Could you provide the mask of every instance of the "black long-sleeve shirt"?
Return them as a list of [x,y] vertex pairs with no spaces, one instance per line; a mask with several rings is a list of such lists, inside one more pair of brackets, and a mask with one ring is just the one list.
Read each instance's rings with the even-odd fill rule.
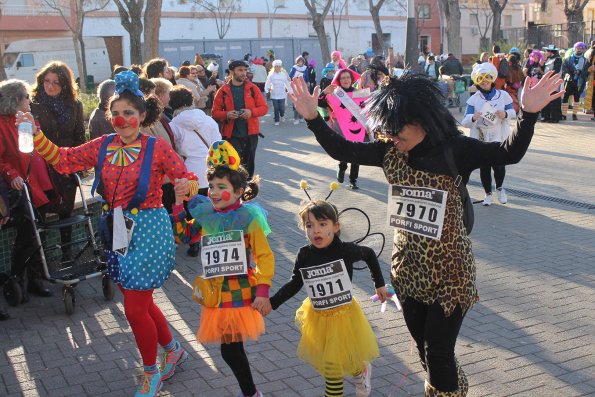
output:
[[375,253],[371,248],[348,242],[342,242],[336,235],[333,241],[327,248],[319,249],[311,245],[304,246],[300,249],[296,258],[292,275],[289,281],[279,289],[270,300],[273,309],[276,310],[279,306],[299,292],[303,285],[303,281],[300,269],[328,263],[343,258],[350,280],[353,278],[353,263],[362,260],[367,264],[376,288],[384,286],[385,282]]
[[[519,162],[525,154],[533,136],[537,113],[521,113],[517,120],[517,127],[504,143],[484,142],[461,135],[451,139],[451,146],[459,174],[466,180],[474,169],[495,165],[515,164]],[[327,125],[320,116],[307,122],[308,128],[313,131],[317,140],[326,152],[335,160],[371,166],[382,167],[385,154],[394,143],[387,141],[376,141],[364,143],[347,141]],[[434,146],[427,135],[424,140],[409,152],[407,164],[415,169],[445,175],[451,175],[442,146]]]

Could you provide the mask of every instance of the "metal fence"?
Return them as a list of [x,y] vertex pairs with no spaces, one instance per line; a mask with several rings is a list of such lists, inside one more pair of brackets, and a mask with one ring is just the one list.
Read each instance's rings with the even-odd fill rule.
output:
[[540,48],[552,44],[559,48],[568,48],[572,47],[574,43],[580,41],[584,42],[588,45],[590,41],[595,40],[595,21],[592,20],[579,23],[567,23],[547,25],[534,25],[524,28],[502,29],[503,39],[508,43],[515,46],[526,44]]
[[286,70],[290,69],[296,57],[305,51],[309,52],[309,60],[316,60],[316,69],[319,73],[323,67],[320,46],[318,38],[286,38],[268,39],[261,38],[257,39],[234,39],[212,40],[205,39],[193,40],[162,40],[159,44],[159,54],[168,60],[171,65],[178,66],[185,60],[193,61],[195,53],[206,53],[219,54],[226,67],[228,59],[242,59],[246,53],[250,53],[254,56],[266,56],[267,51],[271,49],[275,52],[276,59],[281,59]]

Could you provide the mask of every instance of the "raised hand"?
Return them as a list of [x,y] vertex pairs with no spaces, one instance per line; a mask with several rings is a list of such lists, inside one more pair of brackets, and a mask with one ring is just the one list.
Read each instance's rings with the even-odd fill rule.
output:
[[537,83],[531,86],[531,78],[526,78],[521,96],[520,103],[522,109],[527,112],[533,113],[537,113],[552,101],[563,96],[565,92],[564,90],[554,93],[559,88],[563,81],[560,77],[560,74],[556,74],[552,71],[548,71]]
[[33,135],[37,135],[38,132],[33,115],[29,112],[25,112],[19,111],[16,114],[16,118],[15,125],[19,126],[18,125],[23,122],[28,122],[32,124],[32,129]]
[[306,120],[312,120],[318,116],[317,106],[318,104],[318,97],[320,93],[320,89],[317,85],[314,90],[313,94],[309,94],[308,86],[302,77],[297,77],[292,80],[291,85],[294,93],[288,93],[289,98],[290,98],[299,114]]

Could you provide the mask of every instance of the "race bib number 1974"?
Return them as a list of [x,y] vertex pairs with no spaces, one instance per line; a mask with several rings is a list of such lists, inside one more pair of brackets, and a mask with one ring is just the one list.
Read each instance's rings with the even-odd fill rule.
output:
[[222,276],[226,276],[247,274],[247,266],[245,242],[242,230],[234,230],[202,236],[201,242],[201,260],[205,279]]

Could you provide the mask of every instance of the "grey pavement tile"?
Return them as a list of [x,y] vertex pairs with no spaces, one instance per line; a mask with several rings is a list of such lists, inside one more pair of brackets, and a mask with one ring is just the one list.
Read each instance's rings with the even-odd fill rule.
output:
[[[509,395],[546,397],[595,395],[593,336],[595,309],[592,295],[595,279],[591,264],[595,254],[595,216],[593,211],[512,195],[507,206],[496,204],[488,208],[476,206],[476,227],[471,236],[477,264],[477,285],[482,300],[470,310],[463,323],[457,347],[458,357],[472,385],[468,397]],[[0,395],[36,395],[130,396],[135,388],[134,374],[140,369],[140,358],[118,294],[112,303],[103,300],[98,280],[90,280],[77,285],[77,307],[73,316],[66,316],[60,298],[38,299],[10,311],[14,318],[0,326],[0,348],[6,361],[0,364]],[[276,256],[277,267],[272,292],[276,291],[290,276],[296,251],[307,242],[302,232],[296,228],[295,213],[304,196],[297,186],[301,178],[308,179],[315,196],[325,193],[329,182],[335,179],[336,162],[324,155],[305,126],[285,126],[283,131],[271,130],[270,123],[263,123],[266,139],[259,143],[256,166],[263,179],[258,200],[268,211],[272,230],[269,241]],[[550,126],[539,125],[527,155],[519,165],[508,167],[505,185],[518,190],[592,203],[595,196],[593,151],[595,136],[593,126],[583,122]],[[190,296],[188,285],[198,273],[197,261],[185,256],[185,248],[178,249],[176,272],[161,290],[155,292],[155,300],[169,320],[172,331],[192,356],[165,386],[161,396],[233,397],[240,391],[232,374],[221,358],[218,346],[204,347],[196,343],[195,333],[199,323],[199,309]],[[256,343],[248,343],[246,348],[258,386],[270,397],[323,395],[323,378],[295,356],[300,334],[294,324],[294,313],[306,295],[302,291],[266,319],[267,333]],[[421,396],[424,374],[400,313],[390,307],[385,314],[367,300],[373,291],[367,271],[354,274],[355,292],[378,338],[381,356],[374,364],[373,396]],[[369,210],[374,229],[387,233],[387,246],[380,259],[387,282],[392,233],[385,224],[385,180],[380,170],[362,166],[358,193],[341,187],[331,198],[340,208],[355,204]],[[470,193],[476,199],[482,198],[481,188],[471,184]],[[345,379],[345,392],[353,394],[352,380]],[[471,181],[479,181],[478,172],[472,173]]]

